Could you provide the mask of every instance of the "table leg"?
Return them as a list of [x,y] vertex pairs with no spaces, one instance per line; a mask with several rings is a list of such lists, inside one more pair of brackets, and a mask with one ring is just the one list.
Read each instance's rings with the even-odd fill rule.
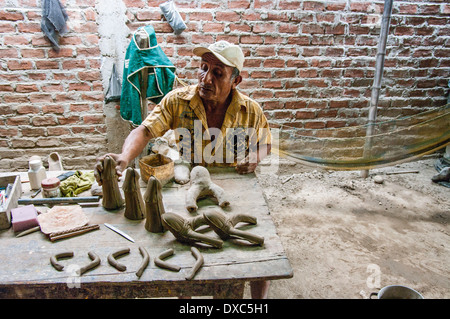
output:
[[270,283],[270,281],[261,280],[261,281],[250,281],[251,298],[254,299],[267,299]]

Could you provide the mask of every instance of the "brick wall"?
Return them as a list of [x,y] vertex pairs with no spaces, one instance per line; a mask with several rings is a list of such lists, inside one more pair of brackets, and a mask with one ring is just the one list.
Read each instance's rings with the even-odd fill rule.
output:
[[[192,55],[192,47],[223,39],[242,45],[246,57],[244,79],[240,86],[242,91],[259,101],[273,126],[284,123],[303,129],[316,129],[349,126],[366,123],[374,73],[381,18],[384,1],[352,0],[321,1],[217,0],[196,1],[176,0],[176,4],[188,28],[177,37],[161,15],[158,5],[165,1],[122,0],[125,7],[125,28],[129,29],[128,38],[141,25],[152,24],[156,30],[159,44],[177,67],[180,77],[190,83],[196,83],[196,74],[199,60]],[[71,168],[91,168],[97,156],[111,149],[112,138],[106,131],[115,129],[107,117],[118,117],[118,112],[105,112],[104,94],[107,82],[106,73],[101,70],[102,61],[112,57],[100,49],[105,44],[99,33],[98,19],[100,7],[97,0],[61,0],[70,16],[69,25],[70,31],[61,38],[61,51],[55,54],[40,29],[41,13],[41,0],[0,0],[0,64],[0,170],[26,170],[28,157],[32,154],[44,156],[56,149],[65,159],[65,166]],[[450,6],[445,0],[435,1],[416,0],[396,1],[393,9],[378,116],[381,120],[413,114],[442,105],[447,101],[450,64]]]

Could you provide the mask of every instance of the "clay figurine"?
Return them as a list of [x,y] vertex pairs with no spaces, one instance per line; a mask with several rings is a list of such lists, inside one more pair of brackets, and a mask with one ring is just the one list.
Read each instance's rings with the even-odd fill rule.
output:
[[181,158],[175,142],[175,137],[173,131],[169,130],[161,137],[156,138],[155,142],[152,147],[152,152],[164,155],[168,157],[173,160],[174,164],[174,178],[175,182],[182,185],[187,183],[190,179],[189,172],[190,174],[190,162],[185,161]]
[[164,259],[173,255],[174,254],[174,250],[171,248],[169,249],[164,251],[157,257],[154,260],[155,265],[156,265],[161,268],[169,269],[169,270],[177,272],[180,271],[181,267],[176,265],[174,265],[165,261],[164,260]]
[[227,215],[216,209],[214,210],[210,210],[203,213],[205,220],[210,227],[218,234],[221,239],[225,240],[233,236],[241,238],[251,242],[258,245],[263,245],[264,241],[264,238],[246,231],[243,231],[235,228],[234,226],[240,222],[243,222],[255,225],[257,222],[256,218],[246,214],[239,214]]
[[68,252],[59,253],[54,256],[53,255],[50,259],[51,264],[56,270],[61,271],[64,269],[64,266],[59,263],[58,260],[61,259],[66,258],[70,258],[74,256],[74,254],[72,251],[68,251]]
[[112,253],[108,255],[107,259],[109,264],[114,267],[118,270],[120,271],[124,271],[128,268],[126,266],[120,263],[115,259],[118,257],[130,253],[130,248],[125,248]]
[[148,265],[150,261],[150,257],[147,251],[144,247],[140,246],[138,248],[143,259],[139,268],[135,273],[138,278],[140,278],[141,277],[145,269]]
[[190,174],[191,180],[191,185],[186,194],[186,207],[189,212],[195,212],[198,208],[197,204],[197,200],[204,197],[211,196],[215,197],[220,207],[224,207],[229,206],[229,202],[226,198],[224,192],[222,188],[211,181],[210,175],[208,171],[205,167],[197,166],[192,169]]
[[81,267],[79,271],[79,274],[80,276],[90,269],[94,268],[99,265],[101,261],[98,255],[92,251],[88,252],[88,255],[91,260],[91,262],[85,266]]
[[191,252],[194,257],[195,257],[196,261],[193,267],[190,272],[185,278],[188,280],[192,280],[200,268],[203,264],[204,260],[203,257],[198,249],[194,247],[191,247]]
[[125,196],[125,209],[124,216],[131,220],[140,220],[145,218],[145,204],[140,190],[139,181],[140,176],[138,172],[132,167],[127,168],[125,177],[122,188]]
[[192,244],[198,242],[205,243],[214,247],[220,248],[224,245],[222,240],[210,237],[195,231],[195,229],[202,225],[206,224],[203,216],[201,215],[192,218],[186,219],[176,214],[172,213],[165,213],[162,217],[165,225],[174,236],[181,242]]
[[103,196],[102,201],[102,205],[105,209],[110,210],[114,210],[119,208],[123,206],[124,202],[118,184],[118,178],[115,167],[116,167],[116,162],[110,156],[106,156],[103,162],[103,170],[100,177],[102,181],[102,190]]
[[144,195],[145,206],[146,210],[146,218],[145,229],[150,232],[155,233],[165,232],[164,226],[162,221],[162,217],[165,212],[164,205],[162,199],[162,185],[160,181],[154,176],[150,176],[148,182],[146,191]]

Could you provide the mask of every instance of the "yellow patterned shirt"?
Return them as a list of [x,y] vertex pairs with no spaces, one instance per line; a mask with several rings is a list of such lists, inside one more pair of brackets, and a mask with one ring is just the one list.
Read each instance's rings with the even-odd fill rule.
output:
[[142,123],[151,133],[155,137],[161,136],[170,129],[174,130],[178,148],[183,159],[195,164],[221,166],[235,166],[237,162],[247,156],[250,151],[256,151],[257,145],[271,144],[271,136],[268,122],[259,104],[255,101],[236,90],[232,91],[232,99],[225,116],[221,129],[208,128],[205,110],[197,89],[197,85],[193,85],[174,90],[167,94]]

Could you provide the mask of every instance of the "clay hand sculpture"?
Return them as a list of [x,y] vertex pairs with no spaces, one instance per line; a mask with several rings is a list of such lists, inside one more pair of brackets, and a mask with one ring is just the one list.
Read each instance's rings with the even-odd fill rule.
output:
[[102,194],[103,192],[102,205],[106,210],[112,210],[117,209],[123,206],[124,202],[118,184],[118,176],[116,172],[116,162],[110,156],[106,156],[103,162],[103,170],[100,177],[102,181]]
[[124,216],[131,220],[142,220],[145,216],[145,204],[140,190],[139,181],[140,175],[135,169],[130,167],[131,168],[127,168],[124,182],[122,187],[125,197],[125,209]]
[[256,218],[246,214],[240,214],[226,215],[218,210],[211,210],[203,212],[203,215],[206,222],[219,236],[221,239],[225,240],[233,236],[243,239],[255,244],[259,245],[263,245],[264,241],[264,238],[246,231],[243,231],[235,228],[235,225],[241,222],[252,224],[256,224],[257,222]]
[[222,240],[210,237],[195,231],[199,226],[207,224],[206,223],[203,216],[201,215],[192,218],[186,219],[176,214],[172,213],[165,213],[162,217],[165,225],[178,241],[190,244],[194,244],[197,242],[205,243],[214,247],[220,248],[224,245]]
[[222,188],[211,181],[210,175],[208,171],[205,167],[199,166],[195,166],[191,171],[191,185],[186,194],[186,207],[189,212],[195,212],[198,208],[197,203],[197,199],[209,196],[213,196],[218,202],[219,206],[224,207],[229,206],[229,202],[226,198],[224,192]]
[[155,233],[165,232],[162,217],[165,211],[162,199],[162,185],[160,181],[154,176],[150,176],[148,182],[146,191],[144,195],[145,206],[146,212],[146,218],[145,229],[150,232]]

